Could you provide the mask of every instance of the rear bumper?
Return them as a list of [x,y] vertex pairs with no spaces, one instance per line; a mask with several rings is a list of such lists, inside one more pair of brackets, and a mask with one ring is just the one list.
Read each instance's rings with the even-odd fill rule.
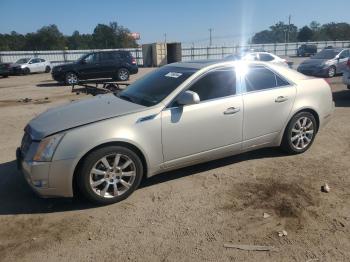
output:
[[350,71],[345,71],[343,74],[343,82],[344,84],[349,86],[350,84]]
[[312,76],[316,76],[323,77],[328,76],[328,68],[314,68],[310,67],[302,68],[304,67],[300,67],[296,70],[299,72],[306,75]]
[[136,64],[135,66],[131,66],[129,69],[130,74],[137,74],[138,72],[138,67]]

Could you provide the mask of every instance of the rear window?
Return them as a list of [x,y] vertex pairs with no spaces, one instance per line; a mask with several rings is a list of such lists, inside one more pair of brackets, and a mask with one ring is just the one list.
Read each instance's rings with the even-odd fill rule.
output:
[[273,72],[268,69],[264,67],[251,67],[248,71],[245,77],[246,82],[246,86],[247,92],[257,91],[267,89],[275,88],[277,87],[289,85],[289,83],[285,80],[280,77]]

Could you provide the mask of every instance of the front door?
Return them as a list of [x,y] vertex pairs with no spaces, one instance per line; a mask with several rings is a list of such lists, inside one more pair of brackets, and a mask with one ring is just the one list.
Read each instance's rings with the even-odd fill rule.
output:
[[253,146],[257,146],[270,143],[284,127],[292,108],[295,99],[296,91],[296,87],[264,66],[255,66],[249,68],[244,78],[245,84],[245,94],[243,95],[244,111],[243,136],[244,143],[243,147],[248,148]]
[[79,64],[79,69],[78,71],[80,80],[81,79],[92,79],[99,78],[103,77],[103,73],[102,75],[100,68],[99,54],[97,53],[93,53],[89,55],[83,60],[82,60],[80,66]]
[[179,106],[175,102],[162,112],[162,137],[163,153],[165,162],[190,162],[207,158],[210,159],[222,153],[240,151],[242,139],[242,125],[243,109],[242,98],[236,90],[236,80],[235,73],[233,68],[221,68],[208,72],[188,88],[199,95],[200,99],[200,103],[191,105]]

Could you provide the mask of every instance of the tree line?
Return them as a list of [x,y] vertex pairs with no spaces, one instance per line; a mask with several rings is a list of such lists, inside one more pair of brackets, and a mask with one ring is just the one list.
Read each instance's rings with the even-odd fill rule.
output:
[[270,28],[266,30],[261,31],[255,34],[252,38],[251,42],[255,44],[274,43],[296,42],[319,41],[333,41],[350,40],[350,24],[344,22],[338,23],[331,22],[322,25],[316,21],[312,21],[310,25],[306,25],[299,29],[293,24],[288,25],[283,22],[279,22],[274,25],[270,26]]
[[23,35],[13,31],[9,34],[0,34],[0,51],[18,51],[41,50],[63,50],[67,49],[71,50],[88,49],[101,49],[124,48],[130,48],[138,46],[134,38],[130,36],[130,30],[117,24],[117,22],[112,22],[108,25],[104,24],[98,24],[95,28],[92,34],[82,34],[75,30],[71,36],[66,36],[61,33],[56,25],[53,24],[48,26],[44,26],[35,32]]

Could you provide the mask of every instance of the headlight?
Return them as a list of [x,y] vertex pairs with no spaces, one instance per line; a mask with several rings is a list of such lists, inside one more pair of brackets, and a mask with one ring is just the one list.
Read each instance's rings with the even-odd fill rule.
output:
[[324,64],[324,66],[328,66],[333,64],[333,61],[325,61]]
[[60,133],[43,139],[40,143],[38,147],[37,151],[33,158],[34,161],[48,162],[52,160],[53,155],[58,145],[62,139],[64,135],[64,133]]

